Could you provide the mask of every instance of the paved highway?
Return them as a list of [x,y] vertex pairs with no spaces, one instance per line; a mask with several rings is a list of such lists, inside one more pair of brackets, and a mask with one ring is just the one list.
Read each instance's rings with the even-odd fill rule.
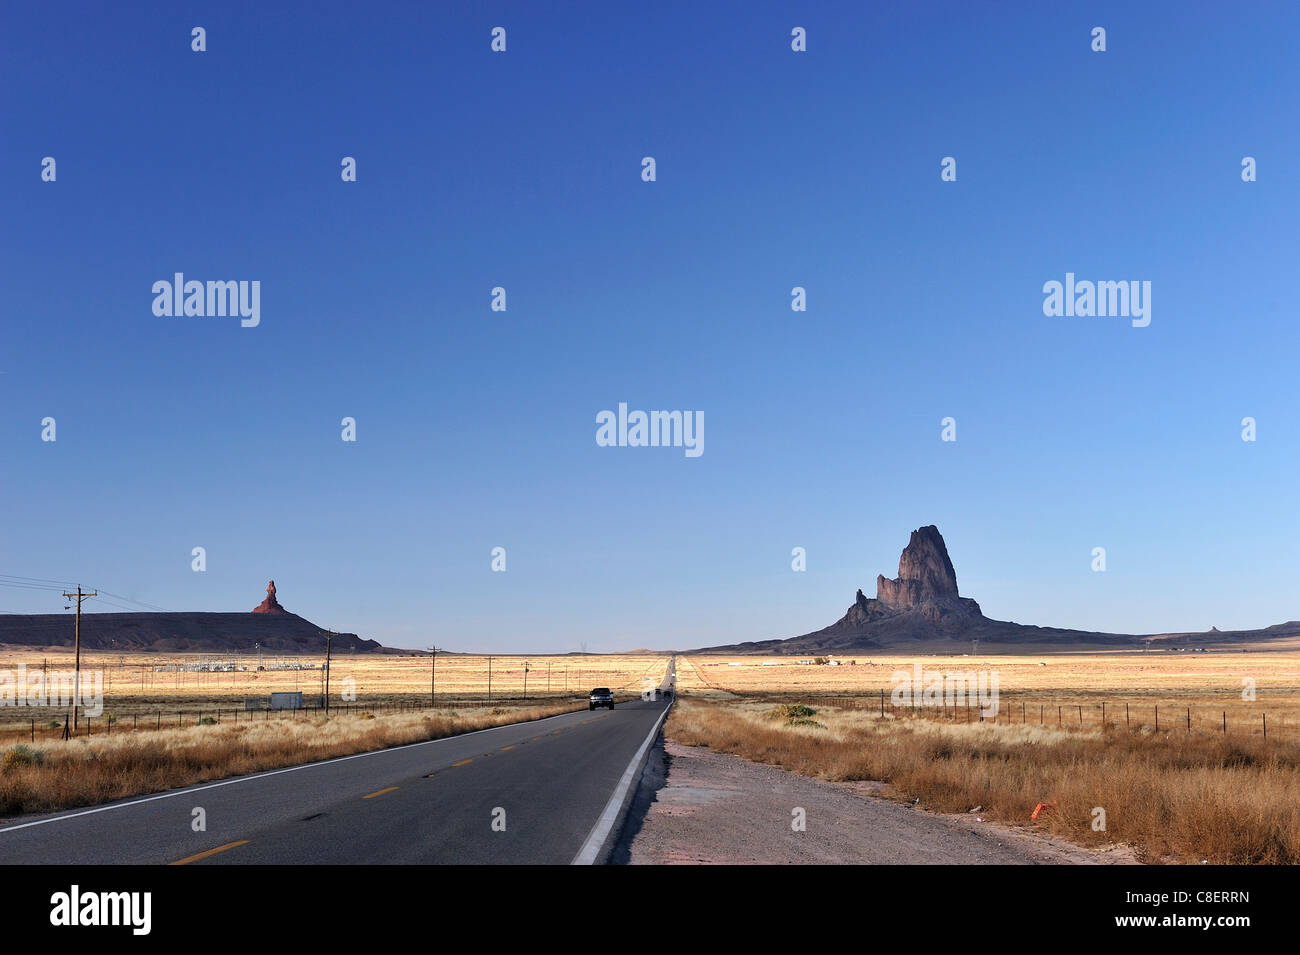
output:
[[[619,703],[614,710],[582,711],[543,720],[237,778],[85,809],[0,823],[0,858],[7,864],[519,864],[563,864],[598,861],[627,789],[669,704],[661,701],[634,700]],[[203,809],[207,830],[194,832],[195,808]],[[662,687],[675,684],[671,663]]]

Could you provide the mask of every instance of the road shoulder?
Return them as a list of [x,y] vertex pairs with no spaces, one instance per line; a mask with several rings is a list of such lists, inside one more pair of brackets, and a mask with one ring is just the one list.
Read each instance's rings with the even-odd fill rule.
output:
[[[1093,850],[1035,832],[981,820],[979,816],[932,813],[878,797],[879,783],[829,783],[701,747],[688,747],[670,740],[654,752],[642,792],[644,811],[615,861],[640,864],[1129,864],[1135,860],[1129,849]],[[802,832],[794,827],[802,819]]]

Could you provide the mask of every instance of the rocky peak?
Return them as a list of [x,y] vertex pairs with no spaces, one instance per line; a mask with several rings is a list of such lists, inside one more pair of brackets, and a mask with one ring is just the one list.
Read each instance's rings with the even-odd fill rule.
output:
[[941,535],[935,526],[929,525],[913,531],[909,543],[900,556],[898,577],[893,579],[877,576],[877,598],[867,598],[860,588],[856,593],[854,603],[834,628],[851,632],[865,632],[887,618],[907,616],[924,621],[925,626],[938,628],[958,626],[982,615],[977,601],[959,596],[954,568]]
[[909,543],[900,556],[898,577],[892,580],[879,575],[877,579],[877,601],[892,609],[910,609],[923,603],[959,596],[954,569],[941,534],[934,525],[927,525],[912,532]]
[[268,584],[266,592],[268,594],[261,604],[252,611],[254,613],[288,613],[277,601],[275,584],[272,579]]

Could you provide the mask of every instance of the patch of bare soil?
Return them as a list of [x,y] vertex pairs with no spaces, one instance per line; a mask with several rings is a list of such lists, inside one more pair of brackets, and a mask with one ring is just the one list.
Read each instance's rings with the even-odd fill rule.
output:
[[979,814],[957,815],[935,813],[878,797],[882,783],[828,783],[704,748],[688,747],[669,740],[655,758],[667,760],[666,785],[659,789],[627,851],[632,864],[1137,864],[1128,846],[1094,850],[1025,829],[980,820]]

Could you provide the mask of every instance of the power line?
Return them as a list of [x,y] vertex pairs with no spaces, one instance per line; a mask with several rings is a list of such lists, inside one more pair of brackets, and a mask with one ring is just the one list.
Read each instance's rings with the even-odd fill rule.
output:
[[16,580],[50,584],[57,584],[60,586],[77,586],[72,582],[55,580],[40,578],[32,578],[19,575],[0,574],[0,578],[8,578]]
[[0,586],[10,587],[16,589],[23,589],[50,592],[60,592],[64,587],[49,586],[21,583],[0,579]]
[[159,612],[171,612],[164,608],[121,595],[115,594],[99,587],[99,592],[108,596]]
[[[51,592],[57,592],[80,585],[74,583],[49,580],[41,578],[29,578],[18,575],[0,574],[0,587],[7,587],[15,589],[26,589]],[[119,594],[114,593],[98,587],[98,593],[109,598],[156,612],[170,612],[168,609]],[[132,607],[106,601],[108,604],[130,612]],[[50,584],[58,584],[58,586],[47,586]]]

